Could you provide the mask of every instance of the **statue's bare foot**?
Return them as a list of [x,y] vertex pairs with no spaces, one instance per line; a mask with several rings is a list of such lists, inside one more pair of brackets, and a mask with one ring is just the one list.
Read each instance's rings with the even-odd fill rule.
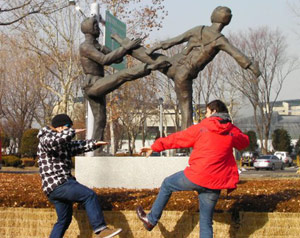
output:
[[147,48],[145,51],[145,52],[147,55],[151,55],[154,51],[154,49],[152,48]]
[[171,63],[169,61],[163,60],[161,61],[157,62],[159,63],[152,64],[148,64],[146,65],[146,69],[155,70],[163,69],[171,66]]

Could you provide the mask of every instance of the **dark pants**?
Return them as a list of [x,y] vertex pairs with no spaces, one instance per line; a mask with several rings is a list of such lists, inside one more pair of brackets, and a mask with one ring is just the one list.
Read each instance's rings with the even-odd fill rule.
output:
[[74,180],[75,179],[71,179],[59,186],[49,195],[49,199],[55,206],[56,211],[58,219],[53,228],[51,233],[50,238],[62,238],[65,232],[68,228],[70,224],[72,219],[73,207],[73,202],[78,202],[83,204],[85,208],[91,225],[94,231],[99,231],[105,227],[106,227],[102,210],[99,203],[96,193],[92,190]]

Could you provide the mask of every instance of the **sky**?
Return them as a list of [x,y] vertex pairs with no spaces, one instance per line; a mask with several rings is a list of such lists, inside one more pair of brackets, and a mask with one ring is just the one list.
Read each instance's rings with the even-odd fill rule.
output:
[[[298,4],[300,10],[300,0],[214,0],[165,0],[164,5],[169,14],[165,18],[162,24],[163,28],[158,31],[154,31],[150,34],[149,41],[162,40],[176,36],[198,25],[211,25],[210,16],[213,10],[218,6],[226,6],[231,9],[233,16],[230,24],[224,28],[222,32],[225,36],[229,32],[237,32],[253,28],[257,28],[261,26],[270,26],[272,30],[278,29],[286,35],[288,47],[287,51],[289,55],[300,57],[300,17],[295,16],[289,4]],[[300,69],[290,74],[286,80],[279,96],[278,100],[300,99]],[[297,30],[299,35],[296,34]]]

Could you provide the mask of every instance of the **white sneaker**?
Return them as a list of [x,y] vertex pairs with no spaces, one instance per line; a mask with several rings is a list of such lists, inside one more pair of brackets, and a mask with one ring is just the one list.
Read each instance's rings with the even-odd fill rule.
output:
[[107,228],[103,230],[100,232],[101,233],[97,235],[96,238],[111,238],[119,234],[122,230],[121,228],[113,229]]

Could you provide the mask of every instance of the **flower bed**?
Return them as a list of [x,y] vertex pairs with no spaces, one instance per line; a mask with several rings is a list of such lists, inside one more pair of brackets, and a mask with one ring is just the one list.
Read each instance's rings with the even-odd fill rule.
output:
[[[247,211],[258,212],[300,212],[300,179],[294,178],[292,179],[275,179],[253,180],[245,180],[240,182],[237,189],[227,196],[226,191],[222,191],[220,199],[216,207],[217,212]],[[14,174],[4,173],[0,175],[0,207],[15,207],[42,208],[53,207],[41,190],[41,184],[39,174]],[[99,196],[101,204],[104,210],[110,210],[114,211],[123,210],[134,210],[138,204],[142,205],[145,209],[149,209],[154,201],[159,190],[157,189],[141,189],[103,188],[99,189],[94,190]],[[177,192],[172,195],[170,200],[166,207],[166,210],[189,211],[198,211],[198,201],[196,192]]]

